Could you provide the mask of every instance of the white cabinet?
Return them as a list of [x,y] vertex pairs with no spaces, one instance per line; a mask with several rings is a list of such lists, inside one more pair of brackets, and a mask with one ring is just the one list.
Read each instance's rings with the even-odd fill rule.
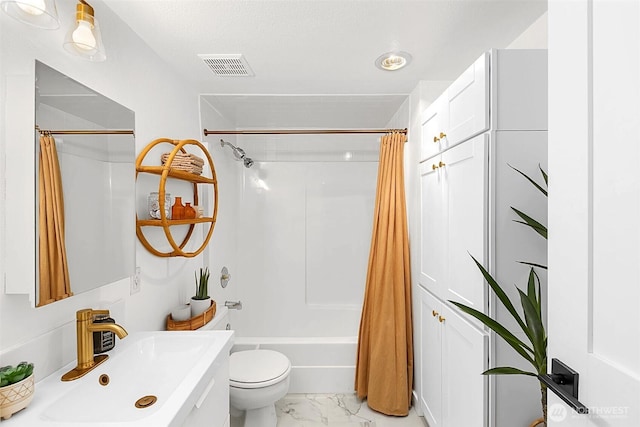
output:
[[[530,408],[538,408],[539,400],[519,392],[524,389],[539,393],[535,384],[525,377],[515,390],[501,385],[503,380],[497,377],[488,387],[488,379],[480,374],[489,367],[511,363],[509,349],[499,341],[493,342],[493,336],[481,323],[458,310],[449,301],[461,302],[508,324],[508,314],[492,301],[490,292],[471,256],[484,265],[508,290],[515,302],[519,299],[513,284],[522,284],[527,272],[517,260],[544,261],[546,245],[535,234],[513,222],[515,217],[509,206],[515,206],[544,220],[541,210],[546,201],[526,180],[511,169],[510,164],[532,176],[539,176],[538,165],[546,168],[547,63],[545,50],[494,50],[478,58],[422,115],[422,140],[419,170],[420,192],[419,287],[420,311],[418,356],[420,371],[416,383],[420,407],[431,427],[508,427],[528,424]],[[536,250],[524,249],[533,240]]]
[[421,210],[422,232],[420,266],[420,283],[442,299],[455,299],[481,311],[485,311],[487,294],[481,277],[469,253],[481,262],[485,262],[487,209],[486,200],[488,173],[487,135],[478,135],[470,140],[423,162],[420,169],[421,193],[422,197]]
[[458,78],[454,81],[442,95],[423,112],[421,120],[423,142],[421,152],[421,160],[427,159],[437,153],[447,149],[473,136],[485,131],[489,128],[489,82],[488,78],[489,54],[485,53],[477,60]]
[[[488,335],[467,321],[423,288],[420,288],[420,310],[421,338],[420,351],[423,356],[420,375],[421,384],[420,403],[425,417],[430,427],[439,427],[446,426],[485,427],[488,416],[487,407],[483,398],[487,393],[487,378],[479,374],[487,368]],[[482,356],[468,360],[468,354],[476,354]]]
[[445,225],[447,220],[445,176],[440,169],[441,158],[438,156],[429,162],[423,162],[420,166],[421,214],[421,228],[423,237],[420,241],[420,283],[434,292],[440,294],[439,290],[443,285],[447,270],[446,255],[447,235]]
[[418,376],[421,384],[419,399],[423,414],[428,423],[429,427],[442,427],[442,402],[443,398],[442,391],[443,376],[442,371],[442,328],[438,320],[442,304],[423,288],[419,288],[420,307],[419,322],[421,333],[420,337],[421,371]]
[[448,126],[448,107],[445,96],[441,96],[422,113],[421,121],[422,129],[421,160],[426,159],[441,151],[444,145],[447,141],[445,132]]

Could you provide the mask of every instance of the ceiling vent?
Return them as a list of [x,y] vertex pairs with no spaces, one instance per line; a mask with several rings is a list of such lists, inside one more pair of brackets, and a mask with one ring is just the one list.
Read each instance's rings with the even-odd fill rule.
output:
[[198,55],[213,72],[216,76],[229,77],[243,77],[254,76],[253,72],[242,54],[200,54]]

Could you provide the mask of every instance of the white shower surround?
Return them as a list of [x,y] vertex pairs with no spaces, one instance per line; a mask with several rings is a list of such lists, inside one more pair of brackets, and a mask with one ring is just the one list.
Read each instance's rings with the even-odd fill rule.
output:
[[378,136],[360,144],[360,148],[336,148],[335,137],[325,136],[318,143],[302,144],[307,148],[297,149],[288,142],[286,151],[272,145],[272,151],[261,151],[256,142],[242,141],[241,145],[250,155],[277,161],[259,161],[250,169],[242,168],[242,179],[238,213],[238,264],[236,296],[243,302],[243,311],[232,312],[232,326],[238,333],[237,348],[265,348],[277,350],[288,356],[292,361],[291,392],[302,393],[349,392],[353,390],[357,338],[366,278],[377,177]]

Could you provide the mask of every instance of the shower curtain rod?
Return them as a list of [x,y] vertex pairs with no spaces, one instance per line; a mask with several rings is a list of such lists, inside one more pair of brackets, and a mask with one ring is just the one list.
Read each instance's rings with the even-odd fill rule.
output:
[[215,131],[204,129],[204,134],[205,136],[217,134],[226,134],[230,135],[234,134],[251,135],[271,135],[294,134],[374,134],[398,132],[399,133],[407,134],[407,128],[403,129],[352,129],[314,130],[297,129],[295,130],[213,130]]
[[98,130],[48,130],[40,129],[37,125],[35,128],[39,133],[44,134],[57,134],[80,135],[84,134],[93,135],[111,134],[128,135],[134,135],[134,130],[114,130],[110,129]]

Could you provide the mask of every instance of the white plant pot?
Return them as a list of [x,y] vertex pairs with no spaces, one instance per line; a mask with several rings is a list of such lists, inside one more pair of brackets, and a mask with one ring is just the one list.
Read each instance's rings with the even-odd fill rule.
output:
[[6,420],[10,418],[15,413],[28,406],[33,398],[35,384],[34,383],[34,376],[32,373],[30,376],[17,383],[0,388],[0,418]]
[[174,308],[171,312],[172,319],[175,321],[185,321],[190,319],[191,315],[191,309],[190,305],[184,304],[184,305]]
[[203,300],[199,300],[191,298],[190,308],[191,306],[191,316],[192,318],[201,314],[205,312],[211,305],[211,298],[209,297]]

